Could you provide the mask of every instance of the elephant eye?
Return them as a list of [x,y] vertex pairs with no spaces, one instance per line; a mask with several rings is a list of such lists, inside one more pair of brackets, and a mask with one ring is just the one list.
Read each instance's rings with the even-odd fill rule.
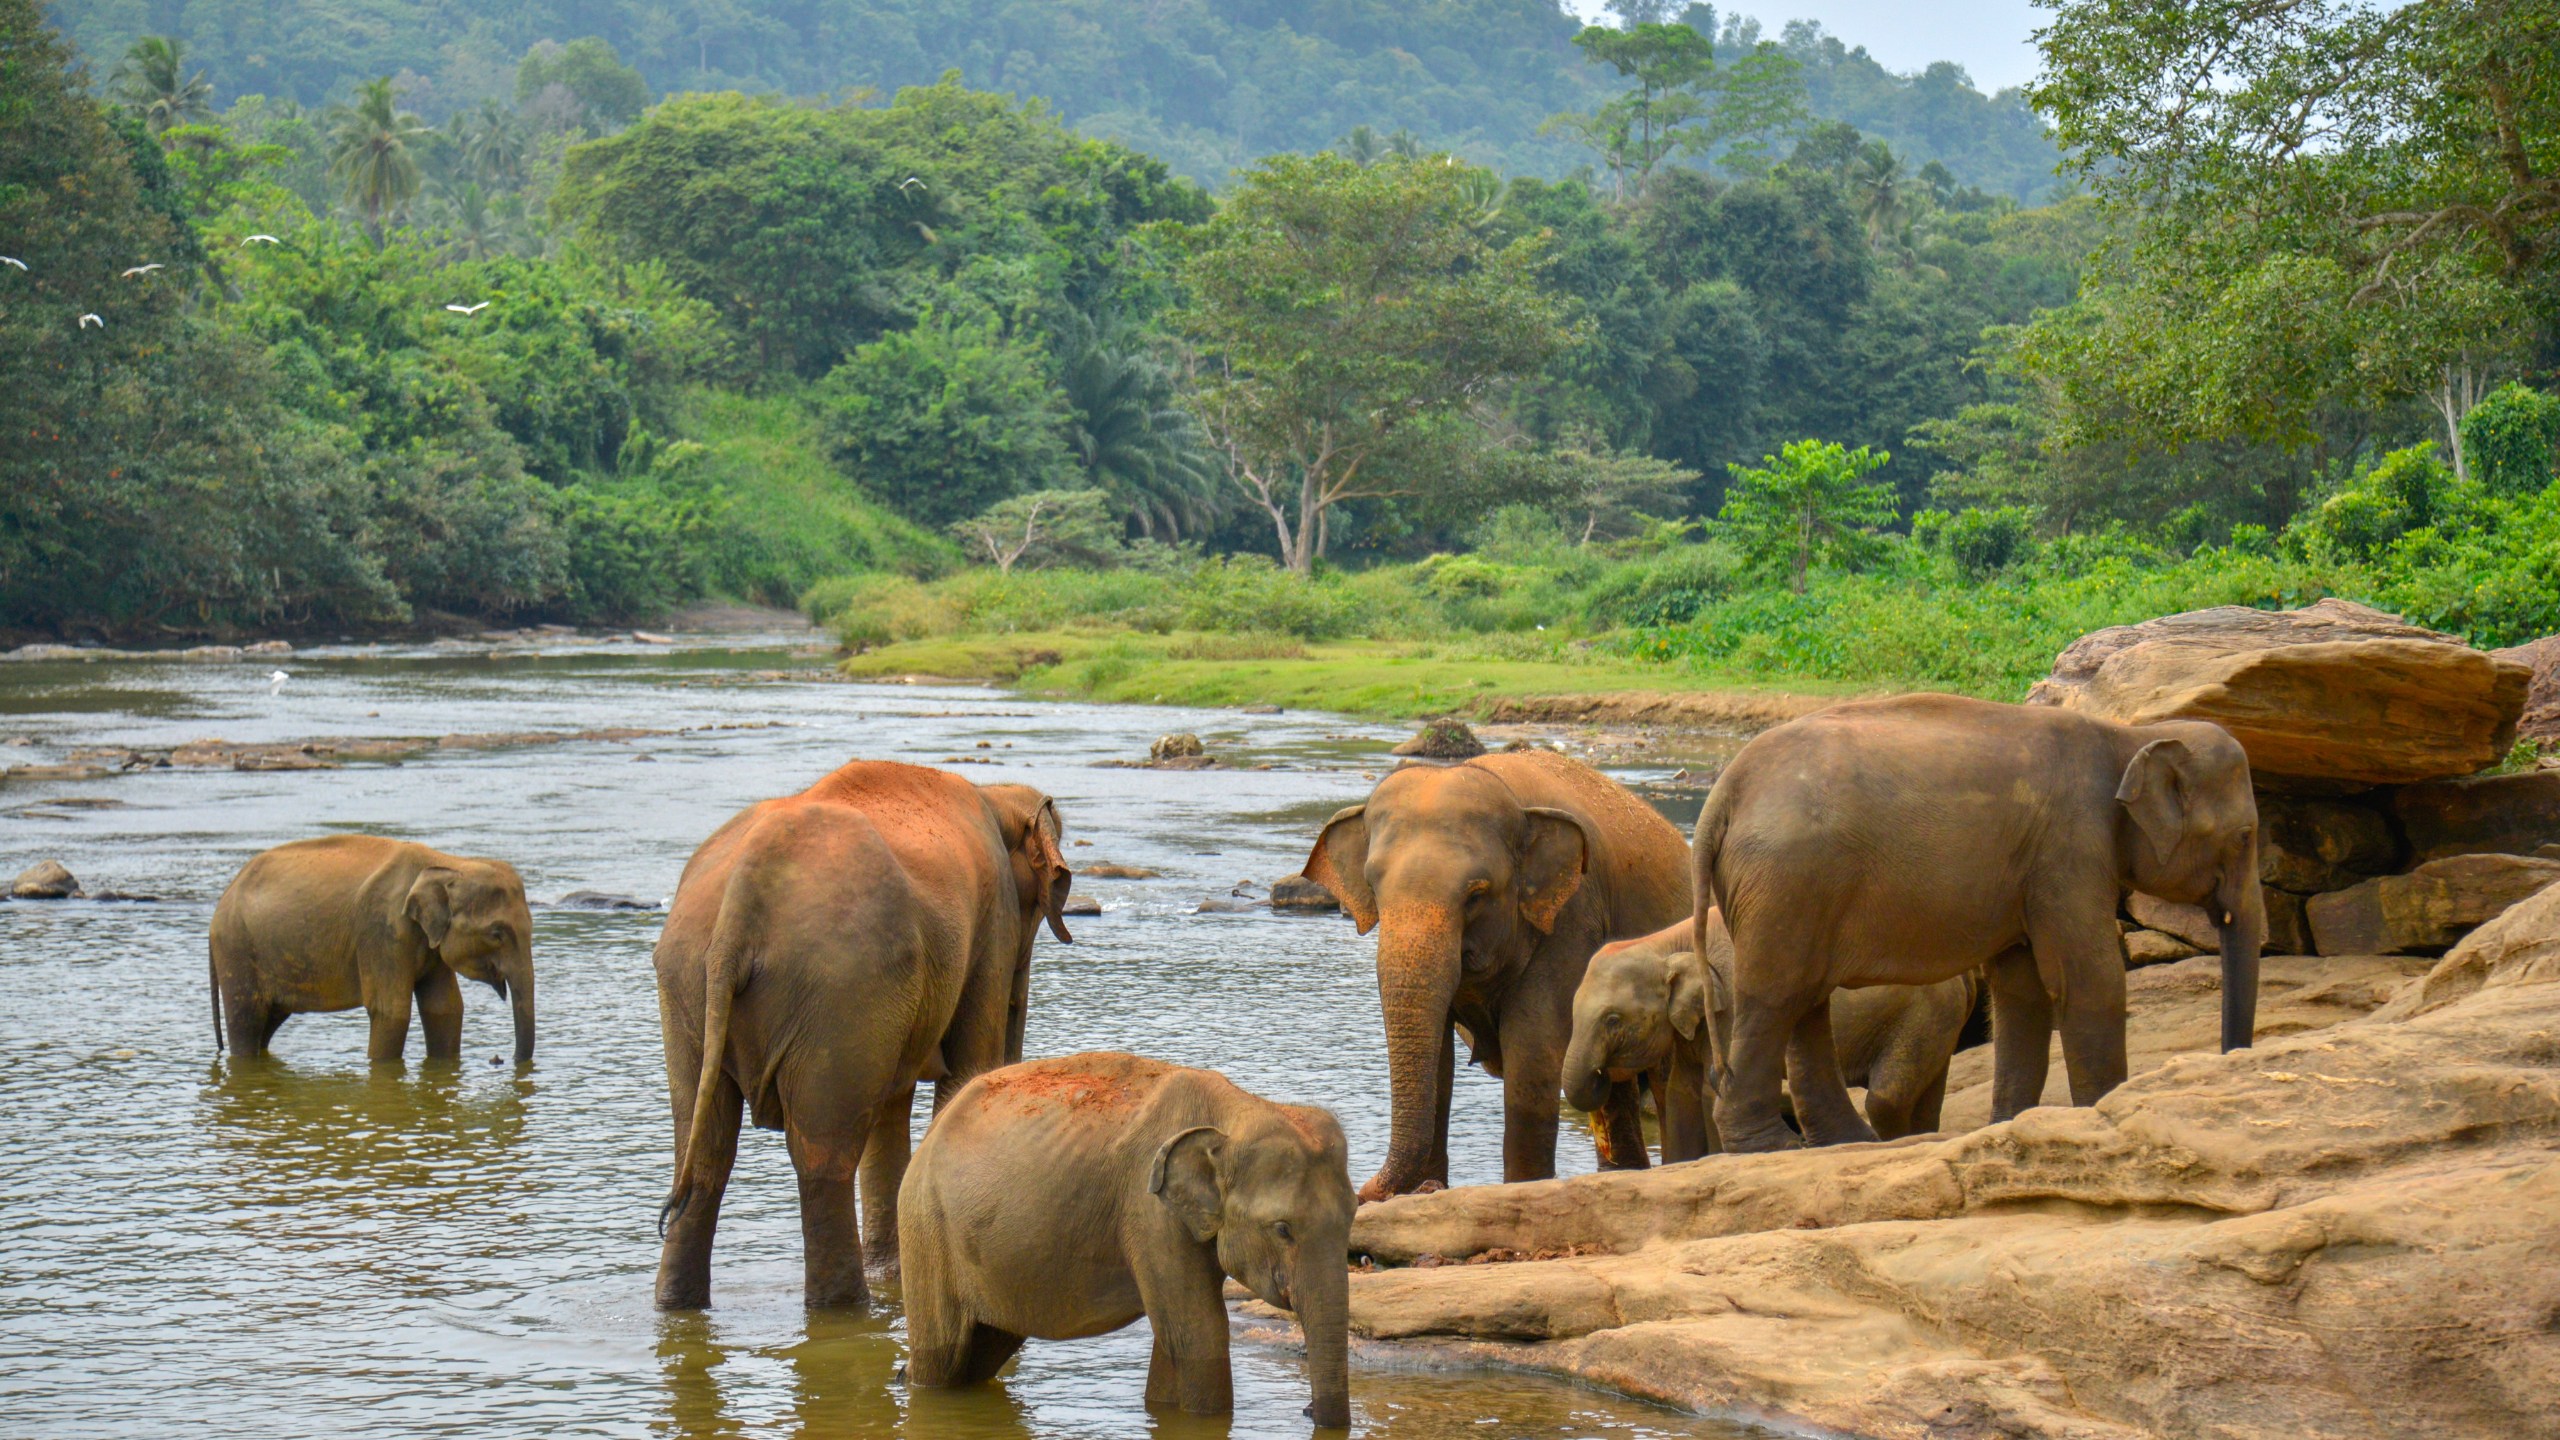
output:
[[503,941],[506,937],[507,931],[504,923],[492,923],[488,928],[489,937],[494,941]]
[[1279,1240],[1285,1243],[1294,1241],[1294,1236],[1291,1226],[1285,1221],[1279,1221],[1274,1224],[1274,1232]]
[[1602,1019],[1604,1027],[1612,1029],[1618,1028],[1622,1023],[1622,1018],[1619,1012],[1613,1010],[1604,1012]]

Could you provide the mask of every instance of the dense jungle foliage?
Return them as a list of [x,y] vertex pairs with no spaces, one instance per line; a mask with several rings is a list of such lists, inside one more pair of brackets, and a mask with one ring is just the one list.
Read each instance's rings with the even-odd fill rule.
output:
[[[955,69],[976,88],[1046,99],[1075,127],[1163,158],[1178,174],[1212,185],[1268,153],[1321,149],[1359,125],[1508,173],[1560,178],[1583,158],[1568,140],[1539,134],[1551,114],[1595,107],[1615,88],[1587,70],[1570,42],[1579,26],[1552,0],[824,0],[771,6],[696,0],[644,5],[618,0],[280,0],[248,5],[235,0],[65,0],[53,12],[82,53],[106,63],[148,34],[175,37],[228,94],[259,94],[319,107],[377,76],[396,76],[408,107],[435,122],[488,101],[539,101],[548,76],[529,84],[519,60],[536,43],[599,37],[654,91],[885,97]],[[1768,38],[1802,66],[1809,113],[1884,139],[1919,165],[1939,160],[1964,182],[2031,202],[2051,192],[2057,155],[2041,123],[2016,93],[1986,97],[1952,64],[1900,77],[1815,26],[1799,24]],[[1634,11],[1657,21],[1678,12],[1738,55],[1762,38],[1748,18],[1653,0]]]
[[[996,670],[1048,663],[1089,688],[1163,654],[1366,641],[1443,643],[1506,661],[2013,692],[2083,630],[2196,605],[2358,596],[2490,644],[2560,631],[2560,290],[2560,0],[2434,0],[2387,14],[2214,0],[2150,9],[2064,3],[2035,92],[2089,193],[2031,206],[1989,161],[1921,158],[1998,134],[1947,73],[1896,80],[1875,132],[1835,118],[1861,56],[1823,37],[1631,0],[1611,27],[1558,28],[1547,113],[1515,152],[1299,96],[1302,142],[1258,141],[1207,167],[1175,137],[1136,147],[1069,127],[1102,62],[1058,80],[1059,106],[940,81],[794,100],[687,83],[601,12],[578,34],[541,6],[459,30],[419,55],[514,54],[464,89],[390,72],[392,24],[294,50],[290,69],[152,34],[84,66],[27,0],[0,0],[0,256],[1,379],[0,626],[24,633],[178,634],[543,619],[632,622],[704,595],[801,604],[860,649],[1039,636]],[[1287,24],[1367,62],[1398,54],[1397,35],[1555,13],[1530,5],[1291,12]],[[793,88],[812,51],[779,44],[719,83]],[[1911,96],[1946,96],[1935,153],[1913,143]],[[1222,34],[1282,24],[1251,6],[1218,6]],[[2284,138],[2309,113],[2341,138],[2309,153]],[[2201,75],[2183,109],[2160,109],[2161,75]]]

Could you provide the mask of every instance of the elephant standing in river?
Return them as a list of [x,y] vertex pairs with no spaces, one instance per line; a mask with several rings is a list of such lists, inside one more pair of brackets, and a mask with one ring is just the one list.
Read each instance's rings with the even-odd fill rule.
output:
[[521,879],[505,862],[449,855],[415,843],[364,835],[340,835],[286,843],[255,856],[231,882],[216,905],[209,932],[209,960],[216,1045],[243,1056],[263,1053],[279,1026],[292,1014],[367,1009],[370,1019],[369,1058],[380,1063],[401,1060],[413,1011],[424,1021],[427,1058],[452,1060],[460,1055],[462,1006],[457,976],[482,981],[513,1002],[515,1062],[530,1063],[535,1039],[535,989],[531,958],[531,919]]
[[895,1269],[896,1195],[907,1161],[914,1086],[935,1079],[938,1098],[1019,1054],[1032,943],[1042,917],[1061,941],[1069,937],[1060,915],[1071,878],[1060,854],[1061,825],[1049,798],[1024,785],[978,786],[945,771],[897,763],[855,761],[796,796],[758,803],[722,826],[688,862],[654,955],[676,1141],[676,1176],[663,1209],[657,1300],[662,1308],[697,1308],[708,1303],[710,1249],[745,1107],[758,1127],[783,1130],[799,1181],[806,1303],[815,1306],[866,1304],[864,1233],[871,1235],[873,1268]]
[[[1391,1142],[1385,1161],[1359,1192],[1365,1201],[1446,1184],[1448,1111],[1453,1071],[1452,1026],[1464,1027],[1478,1062],[1505,1084],[1504,1179],[1519,1182],[1553,1175],[1562,1059],[1571,1035],[1571,998],[1592,952],[1608,941],[1648,934],[1690,913],[1687,854],[1678,831],[1633,794],[1597,771],[1551,751],[1489,754],[1454,766],[1408,765],[1383,778],[1365,803],[1336,813],[1317,840],[1303,873],[1335,895],[1363,933],[1380,930],[1377,958],[1392,1088]],[[1604,1161],[1642,1165],[1644,1153],[1632,1086],[1611,1095],[1601,1117]]]
[[1301,1321],[1318,1427],[1347,1426],[1347,1243],[1354,1207],[1342,1130],[1325,1111],[1262,1101],[1212,1071],[1184,1069],[1126,1054],[1094,1053],[1007,1067],[979,1077],[936,1115],[906,1176],[899,1212],[910,1379],[921,1386],[963,1386],[989,1380],[1027,1338],[1072,1339],[1114,1331],[1145,1315],[1154,1334],[1146,1402],[1202,1415],[1232,1410],[1228,1315],[1221,1289],[1229,1276]]
[[2040,1103],[2057,1010],[2074,1103],[2089,1105],[2124,1080],[2126,990],[2116,911],[2125,890],[2208,907],[2221,928],[2224,1049],[2251,1044],[2265,912],[2259,884],[2256,811],[2246,755],[2225,730],[2201,721],[2132,726],[2060,709],[1921,695],[1842,704],[1763,733],[1726,766],[1702,811],[1696,834],[1697,950],[1707,950],[1710,903],[1720,908],[1734,943],[1732,1039],[1714,1109],[1719,1133],[1732,1150],[1765,1150],[1795,1143],[1777,1111],[1782,1063],[1806,1140],[1818,1144],[1876,1138],[1846,1097],[1825,1003],[1835,988],[1940,982],[1987,964],[1994,1015],[1994,1120]]

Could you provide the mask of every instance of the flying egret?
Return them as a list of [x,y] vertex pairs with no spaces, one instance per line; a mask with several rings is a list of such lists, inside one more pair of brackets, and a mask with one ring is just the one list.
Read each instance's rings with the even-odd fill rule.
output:
[[163,263],[153,262],[132,267],[121,272],[123,278],[133,278],[150,274],[164,267]]
[[83,313],[78,318],[79,328],[103,328],[103,319],[95,313]]
[[23,261],[15,257],[0,254],[0,263],[4,263],[22,272],[26,272],[28,268]]
[[450,303],[444,306],[445,310],[467,316],[476,315],[479,311],[486,308],[492,302],[484,301],[468,306]]
[[897,187],[903,192],[912,187],[918,187],[929,188],[919,177],[911,175],[900,182]]
[[276,245],[281,243],[278,238],[268,234],[261,233],[245,236],[240,244],[244,246],[254,243]]
[[281,670],[272,671],[268,678],[270,686],[270,696],[279,696],[285,685],[291,677],[288,673]]

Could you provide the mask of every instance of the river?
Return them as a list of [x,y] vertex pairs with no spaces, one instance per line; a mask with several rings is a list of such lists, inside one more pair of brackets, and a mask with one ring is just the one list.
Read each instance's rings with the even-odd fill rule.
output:
[[[183,767],[0,786],[0,876],[57,857],[88,887],[160,898],[0,905],[0,1433],[47,1437],[212,1434],[1302,1437],[1305,1381],[1287,1347],[1239,1342],[1233,1423],[1145,1413],[1146,1330],[1026,1348],[1014,1373],[975,1393],[916,1393],[895,1380],[899,1320],[803,1310],[795,1196],[780,1136],[748,1131],[721,1220],[710,1312],[667,1317],[650,1306],[654,1213],[670,1174],[669,1129],[649,956],[660,914],[573,911],[545,903],[582,888],[663,900],[698,841],[744,804],[797,790],[850,757],[989,760],[962,773],[1034,783],[1057,798],[1077,863],[1152,867],[1163,879],[1076,881],[1107,908],[1035,951],[1030,1055],[1112,1047],[1219,1069],[1259,1094],[1334,1108],[1350,1136],[1355,1184],[1383,1153],[1388,1109],[1371,945],[1335,916],[1195,912],[1201,901],[1295,870],[1325,816],[1364,795],[1399,732],[1310,712],[1266,715],[1034,702],[976,688],[831,684],[783,641],[664,646],[559,641],[504,647],[331,647],[260,663],[44,662],[0,665],[0,765],[59,763],[77,748],[634,727],[678,734],[482,749],[298,772]],[[485,987],[467,986],[463,1063],[393,1067],[368,1067],[362,1011],[288,1021],[268,1062],[228,1063],[214,1054],[203,935],[215,898],[247,857],[286,839],[350,829],[513,861],[535,900],[541,1046],[529,1071],[505,1065],[507,1010]],[[1739,1437],[1762,1432],[1513,1371],[1425,1369],[1354,1350],[1356,1431],[1375,1436]],[[1450,1138],[1455,1181],[1499,1178],[1499,1084],[1462,1067]],[[1183,773],[1107,767],[1169,730],[1192,730],[1247,768]],[[1568,1132],[1559,1150],[1567,1170],[1590,1168],[1591,1146]]]

